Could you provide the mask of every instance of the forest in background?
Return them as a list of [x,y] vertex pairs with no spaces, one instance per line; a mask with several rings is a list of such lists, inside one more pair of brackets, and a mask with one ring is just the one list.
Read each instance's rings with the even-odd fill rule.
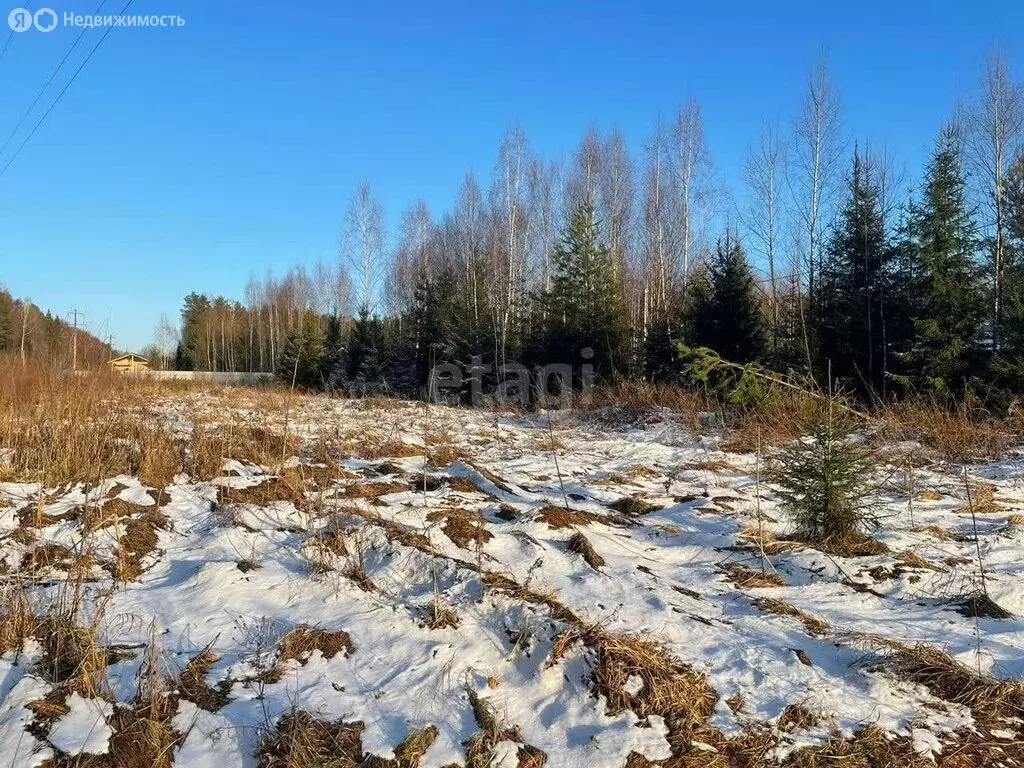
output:
[[496,384],[501,364],[592,363],[599,380],[687,381],[697,349],[709,348],[728,361],[836,381],[867,399],[921,395],[959,398],[969,392],[1005,408],[1024,381],[1024,94],[999,53],[991,54],[976,92],[938,124],[931,157],[912,182],[905,166],[879,143],[850,140],[844,128],[840,95],[822,63],[807,78],[802,108],[787,127],[766,122],[747,153],[741,206],[717,176],[698,102],[687,100],[672,120],[658,123],[639,153],[632,150],[619,132],[588,131],[568,163],[538,157],[521,128],[503,136],[489,187],[467,173],[452,209],[435,215],[420,201],[403,213],[396,243],[388,247],[384,211],[367,183],[348,202],[338,262],[250,279],[242,302],[196,292],[186,297],[179,328],[163,319],[151,355],[169,367],[211,370],[273,371],[302,387],[421,394],[432,366],[443,361],[474,367]]
[[75,363],[75,348],[77,344],[77,366],[82,369],[97,369],[110,358],[110,348],[94,335],[80,327],[76,329],[73,324],[40,308],[28,299],[15,299],[4,287],[0,285],[0,356],[10,356],[20,359],[24,365],[33,359],[53,362],[62,367],[71,368]]

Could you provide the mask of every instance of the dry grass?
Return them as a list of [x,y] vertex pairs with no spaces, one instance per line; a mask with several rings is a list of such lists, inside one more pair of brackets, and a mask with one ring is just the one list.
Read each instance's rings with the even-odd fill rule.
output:
[[828,634],[830,627],[828,623],[805,612],[784,601],[765,597],[759,597],[753,602],[757,608],[768,613],[791,616],[798,619],[802,623],[809,634],[821,637]]
[[924,569],[942,573],[946,572],[945,568],[936,565],[924,559],[915,553],[906,551],[899,554],[897,559],[906,565],[916,568]]
[[481,547],[493,538],[493,534],[486,528],[486,521],[479,512],[461,509],[442,509],[431,511],[427,516],[427,520],[431,522],[445,521],[441,531],[458,547],[471,551]]
[[275,731],[266,733],[260,741],[257,754],[260,768],[358,768],[362,760],[362,723],[326,722],[318,720],[309,711],[297,710],[279,719]]
[[723,451],[745,454],[753,453],[797,439],[800,435],[800,424],[821,405],[817,400],[801,392],[782,390],[775,394],[772,402],[756,410],[745,411],[732,418],[718,448]]
[[645,500],[638,496],[632,497],[624,497],[609,505],[610,508],[622,514],[630,516],[640,516],[658,511],[660,507]]
[[374,756],[367,756],[360,764],[360,768],[417,768],[422,758],[438,736],[438,731],[436,727],[431,725],[423,729],[411,732],[395,750],[395,758],[390,760]]
[[[704,676],[664,653],[655,643],[643,638],[592,631],[582,635],[583,641],[597,652],[597,659],[593,680],[595,693],[605,696],[608,714],[614,715],[628,709],[640,716],[657,715],[664,717],[673,736],[677,738],[701,724],[713,713],[717,700],[717,695]],[[639,678],[644,685],[633,695],[626,690],[631,678]]]
[[157,547],[158,540],[157,529],[167,529],[169,522],[164,514],[155,508],[147,508],[142,517],[129,519],[124,523],[113,560],[103,565],[117,581],[130,581],[138,579],[145,570],[145,560]]
[[206,679],[209,670],[219,659],[207,648],[191,659],[178,676],[178,683],[179,695],[183,698],[192,702],[202,709],[213,712],[218,710],[228,703],[231,685],[230,681],[223,681],[214,688],[209,686]]
[[850,635],[852,641],[869,645],[881,653],[883,666],[899,678],[925,686],[932,694],[947,701],[968,707],[979,721],[988,724],[997,724],[1004,718],[1024,718],[1024,684],[988,677],[970,669],[940,649],[926,644],[910,645],[887,639],[862,635]]
[[900,403],[887,406],[880,415],[880,429],[877,436],[884,442],[917,441],[937,452],[940,456],[957,461],[969,461],[995,457],[1004,455],[1015,439],[1007,424],[999,423],[969,401],[955,411],[936,403]]
[[1002,512],[1002,508],[995,497],[996,488],[993,484],[981,482],[970,483],[969,498],[963,506],[955,510],[955,513],[963,515],[978,514],[996,514]]
[[852,531],[842,535],[835,535],[816,542],[804,542],[809,546],[831,555],[841,557],[866,557],[889,553],[888,546],[870,536],[856,531]]
[[625,381],[614,384],[595,388],[588,397],[576,397],[573,406],[586,412],[612,407],[626,410],[638,414],[664,409],[674,412],[683,422],[697,430],[700,425],[699,414],[715,408],[702,393],[667,384],[633,381]]
[[411,489],[409,483],[393,482],[365,482],[361,483],[352,483],[345,486],[340,495],[346,498],[376,499],[382,496],[397,493],[407,492]]
[[774,572],[762,572],[753,570],[734,562],[725,562],[718,565],[719,570],[726,575],[729,580],[739,588],[744,589],[783,587],[788,585],[781,576]]
[[460,615],[455,609],[445,605],[436,593],[427,609],[425,621],[422,626],[435,630],[449,628],[453,629],[457,628],[460,622]]
[[604,521],[601,516],[593,513],[579,510],[571,510],[564,507],[547,506],[541,509],[536,516],[536,521],[546,523],[551,529],[560,529],[586,525],[590,523]]
[[605,561],[595,549],[591,543],[581,532],[578,531],[571,536],[567,542],[567,548],[571,552],[581,555],[587,564],[596,571],[605,565]]
[[925,525],[923,526],[917,526],[912,529],[915,532],[927,533],[937,539],[944,541],[952,540],[953,536],[949,531],[936,525]]
[[1007,520],[1007,524],[1011,526],[1024,526],[1024,514],[1011,514]]
[[806,730],[814,727],[819,724],[820,719],[818,715],[806,706],[800,703],[788,705],[778,720],[778,727],[782,730],[789,733],[801,730]]
[[307,625],[299,625],[287,633],[280,641],[280,652],[278,656],[278,662],[293,659],[304,665],[308,660],[313,651],[320,651],[324,658],[329,659],[340,653],[349,657],[355,650],[347,633],[340,630],[334,631],[311,627]]

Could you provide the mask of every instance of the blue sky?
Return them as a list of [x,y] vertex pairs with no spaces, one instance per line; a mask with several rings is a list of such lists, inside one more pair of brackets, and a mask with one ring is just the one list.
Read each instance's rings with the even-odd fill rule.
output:
[[[961,2],[764,3],[625,2],[297,3],[136,0],[128,13],[181,15],[184,28],[114,30],[9,170],[0,177],[0,284],[54,312],[83,309],[91,331],[114,335],[119,348],[138,348],[148,342],[161,311],[175,317],[185,294],[194,289],[239,297],[249,272],[283,271],[293,263],[335,259],[345,204],[360,179],[370,180],[394,227],[405,207],[421,196],[435,213],[449,205],[467,169],[488,179],[500,136],[510,124],[522,124],[535,149],[548,156],[569,155],[588,127],[620,127],[637,151],[660,115],[667,116],[691,93],[701,101],[712,151],[723,181],[738,191],[742,157],[764,118],[790,122],[808,70],[824,51],[843,99],[846,133],[851,140],[884,142],[916,173],[938,127],[950,116],[955,99],[972,91],[991,45],[1000,43],[1018,80],[1024,79],[1024,4],[1016,0]],[[0,64],[0,144],[78,33],[60,26],[55,32],[15,34]],[[42,103],[46,106],[102,31],[92,30]],[[56,12],[92,13],[100,0],[53,2]],[[116,14],[123,2],[110,0],[102,12]]]

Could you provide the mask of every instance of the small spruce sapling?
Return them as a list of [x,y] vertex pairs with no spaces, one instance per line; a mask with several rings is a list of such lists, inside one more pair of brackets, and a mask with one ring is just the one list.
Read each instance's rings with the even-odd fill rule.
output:
[[840,554],[847,554],[852,548],[863,552],[868,542],[863,531],[873,522],[869,507],[865,501],[870,492],[870,478],[877,464],[870,450],[855,439],[857,423],[830,400],[819,415],[804,424],[801,439],[782,448],[770,465],[769,477],[794,525],[796,538]]

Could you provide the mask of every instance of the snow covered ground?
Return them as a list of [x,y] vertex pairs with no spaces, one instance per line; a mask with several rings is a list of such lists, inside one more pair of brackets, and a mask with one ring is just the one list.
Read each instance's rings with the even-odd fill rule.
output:
[[[861,557],[836,557],[784,540],[788,522],[770,487],[758,480],[762,458],[718,451],[719,435],[696,436],[663,413],[642,426],[612,424],[597,415],[515,415],[414,405],[307,398],[286,415],[304,450],[284,450],[276,466],[226,457],[217,476],[204,481],[181,474],[166,488],[149,488],[127,475],[55,490],[20,483],[0,483],[0,566],[8,591],[24,587],[39,614],[82,590],[81,625],[93,625],[110,662],[96,691],[81,690],[48,666],[45,636],[0,656],[0,766],[31,766],[104,754],[115,766],[124,710],[140,711],[140,689],[171,702],[163,718],[172,739],[156,764],[221,767],[290,764],[269,748],[289,716],[354,727],[332,733],[339,766],[361,764],[343,754],[380,757],[375,766],[609,766],[740,764],[736,745],[757,740],[760,760],[779,763],[876,728],[914,760],[941,763],[973,739],[1009,765],[1020,765],[1023,697],[1011,688],[999,718],[982,717],[977,702],[888,661],[919,643],[942,650],[977,682],[1020,681],[1024,672],[1024,458],[966,467],[919,460],[911,472],[897,458],[918,446],[887,446],[891,462],[878,477],[876,538],[888,551]],[[189,433],[203,399],[161,400],[158,411],[182,436]],[[211,401],[205,407],[207,428],[256,417]],[[694,692],[684,719],[676,684]],[[337,733],[352,732],[357,746],[340,746]],[[971,600],[986,591],[992,603]]]

